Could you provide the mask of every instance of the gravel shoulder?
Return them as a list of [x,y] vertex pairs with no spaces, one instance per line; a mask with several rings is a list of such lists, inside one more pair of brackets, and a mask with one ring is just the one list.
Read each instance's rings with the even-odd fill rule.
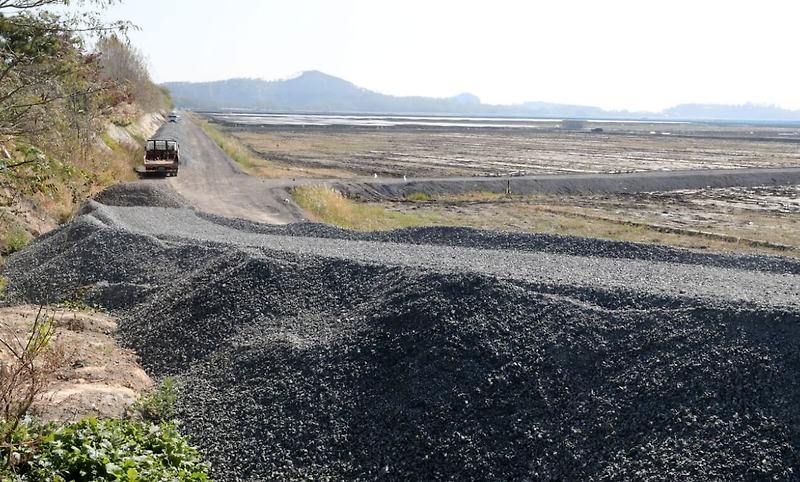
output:
[[595,257],[588,253],[574,255],[523,250],[475,248],[461,246],[404,244],[386,241],[357,241],[247,232],[211,222],[189,209],[107,207],[98,204],[92,218],[112,228],[174,242],[230,245],[242,249],[288,252],[294,255],[328,257],[358,262],[390,266],[419,268],[442,272],[472,272],[506,279],[565,286],[592,287],[603,289],[625,289],[657,295],[714,299],[779,308],[795,308],[800,306],[800,276],[793,273],[764,272],[709,266],[705,264],[679,264],[647,259],[620,259]]

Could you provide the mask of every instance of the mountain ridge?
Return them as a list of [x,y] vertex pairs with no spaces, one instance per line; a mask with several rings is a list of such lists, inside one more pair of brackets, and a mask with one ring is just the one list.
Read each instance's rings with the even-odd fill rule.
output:
[[777,106],[750,103],[735,105],[690,103],[680,104],[658,112],[605,110],[599,107],[534,101],[508,105],[484,104],[475,94],[463,93],[451,97],[439,98],[416,96],[396,96],[383,94],[358,86],[351,82],[313,69],[285,80],[268,80],[248,78],[238,78],[208,82],[169,82],[160,84],[169,90],[177,107],[204,110],[227,110],[268,111],[294,113],[413,114],[555,117],[584,118],[706,120],[800,121],[800,110],[789,110]]

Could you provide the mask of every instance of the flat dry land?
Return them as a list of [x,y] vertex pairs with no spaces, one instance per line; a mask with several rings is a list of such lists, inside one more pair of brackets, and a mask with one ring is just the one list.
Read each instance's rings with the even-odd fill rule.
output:
[[717,168],[800,166],[800,129],[780,128],[758,128],[691,126],[621,124],[602,126],[603,132],[567,131],[555,128],[510,129],[506,128],[411,128],[407,127],[373,128],[357,127],[227,126],[226,130],[264,159],[276,165],[301,169],[325,169],[338,171],[341,177],[371,175],[398,177],[480,176],[517,174],[594,173]]
[[[589,124],[589,128],[600,127],[604,132],[566,131],[553,124],[529,128],[443,127],[285,126],[222,125],[223,129],[257,154],[258,162],[312,177],[314,172],[337,172],[342,177],[370,175],[418,177],[556,173],[800,166],[800,133],[798,128],[731,126],[699,124]],[[742,251],[794,255],[800,255],[800,186],[712,189],[628,194],[545,195],[510,197],[484,193],[433,198],[421,195],[402,202],[356,203],[349,207],[336,200],[315,200],[329,208],[309,214],[317,220],[356,229],[381,229],[425,225],[458,225],[492,229],[577,235],[640,242],[650,242],[721,251]],[[315,205],[314,199],[303,199],[305,206]],[[306,197],[321,195],[306,191]]]
[[646,193],[562,196],[544,196],[510,197],[477,193],[473,195],[445,197],[433,200],[383,203],[388,212],[415,216],[426,224],[466,225],[480,228],[575,235],[639,242],[647,242],[718,251],[743,251],[800,256],[800,186],[779,187],[712,189]]

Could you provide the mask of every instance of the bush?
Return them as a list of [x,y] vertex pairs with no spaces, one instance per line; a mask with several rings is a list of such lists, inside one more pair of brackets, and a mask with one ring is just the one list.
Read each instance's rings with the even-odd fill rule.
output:
[[166,377],[155,391],[139,398],[131,407],[134,418],[145,421],[157,423],[165,422],[171,420],[174,416],[174,411],[177,398],[177,388],[175,379],[172,377]]
[[406,196],[406,200],[411,201],[431,201],[432,197],[428,194],[424,192],[422,192],[416,191],[418,192],[413,192],[409,194]]
[[38,425],[30,421],[17,429],[21,437],[27,437],[32,443],[19,445],[33,448],[27,453],[13,455],[0,452],[4,458],[20,459],[24,462],[15,466],[14,472],[0,473],[2,480],[63,482],[70,481],[208,481],[209,466],[178,432],[174,424],[168,423],[157,424],[136,422],[128,420],[98,420],[94,418],[88,418],[79,422],[57,427],[51,424]]
[[2,245],[0,246],[1,254],[5,255],[9,255],[21,250],[27,245],[31,238],[29,234],[25,231],[20,229],[15,229],[5,233],[2,237]]

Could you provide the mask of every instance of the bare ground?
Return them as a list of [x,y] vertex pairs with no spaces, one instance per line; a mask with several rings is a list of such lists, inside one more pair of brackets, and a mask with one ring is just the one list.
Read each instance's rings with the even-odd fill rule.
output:
[[690,248],[720,251],[740,251],[797,256],[800,252],[800,186],[774,186],[770,187],[704,189],[646,193],[514,196],[509,197],[486,193],[438,197],[431,200],[390,202],[381,203],[392,212],[415,215],[424,224],[463,225],[487,229],[587,236],[636,242],[660,243]]
[[[133,351],[119,347],[114,338],[118,322],[107,314],[52,307],[46,307],[42,312],[54,319],[57,328],[52,345],[66,354],[64,366],[49,384],[44,394],[33,406],[33,413],[45,420],[69,421],[92,415],[104,418],[122,418],[140,393],[152,387],[152,380],[139,366],[137,356]],[[25,305],[0,308],[0,329],[5,339],[25,339],[40,309],[36,306]],[[7,360],[10,353],[0,350],[0,359]]]
[[648,131],[622,124],[616,127],[608,127],[601,133],[525,129],[420,129],[398,128],[381,129],[313,127],[248,127],[228,128],[230,133],[250,147],[264,159],[278,166],[305,169],[325,170],[346,178],[352,175],[374,175],[396,177],[485,176],[514,173],[539,174],[639,172],[653,170],[721,169],[795,166],[800,164],[800,151],[798,139],[770,131],[753,133],[732,127],[717,131],[665,132],[669,127],[660,126],[658,131]]

